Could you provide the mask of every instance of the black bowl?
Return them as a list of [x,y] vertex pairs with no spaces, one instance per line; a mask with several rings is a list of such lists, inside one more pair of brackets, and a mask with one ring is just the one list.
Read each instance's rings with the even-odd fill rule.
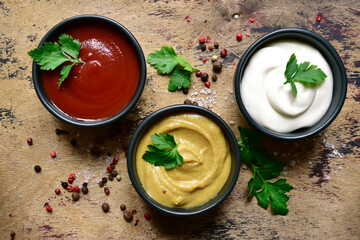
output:
[[[203,213],[212,209],[224,201],[226,197],[230,194],[236,183],[240,168],[240,153],[236,138],[228,125],[217,115],[211,111],[201,107],[190,105],[173,105],[160,109],[152,114],[142,122],[136,130],[131,139],[127,157],[127,162],[128,172],[132,183],[135,189],[144,200],[153,207],[163,213],[175,216],[191,216]],[[232,165],[230,170],[230,174],[224,186],[216,196],[202,205],[189,208],[171,207],[165,206],[152,199],[142,184],[137,173],[136,164],[136,157],[137,147],[140,140],[150,126],[163,117],[176,113],[180,113],[185,112],[196,113],[207,117],[219,125],[223,131],[223,133],[228,142],[232,156]]]
[[[305,138],[313,135],[323,130],[328,126],[329,126],[339,113],[345,101],[347,88],[347,81],[345,69],[340,57],[336,51],[330,43],[319,35],[313,32],[303,29],[290,28],[286,29],[280,29],[265,35],[254,42],[247,50],[242,57],[237,67],[235,79],[235,92],[238,105],[245,119],[255,128],[261,132],[272,137],[283,140],[295,140]],[[242,101],[241,97],[240,86],[243,74],[249,60],[256,51],[264,47],[270,43],[279,40],[284,40],[287,39],[292,39],[301,41],[310,44],[319,50],[330,66],[333,76],[333,96],[329,107],[327,111],[321,119],[317,123],[310,127],[299,129],[289,133],[281,133],[270,130],[258,124],[248,113]]]
[[117,114],[106,118],[95,120],[85,120],[72,117],[60,110],[49,98],[46,93],[42,83],[41,71],[39,65],[33,62],[32,72],[33,80],[36,92],[40,100],[47,110],[57,118],[63,121],[77,126],[88,127],[93,127],[105,125],[120,119],[128,113],[137,103],[143,91],[146,79],[146,65],[144,55],[138,42],[129,30],[119,23],[111,19],[102,16],[94,15],[81,15],[69,18],[55,25],[42,39],[38,47],[42,46],[46,42],[52,41],[62,34],[67,27],[80,22],[96,23],[99,24],[109,25],[117,29],[119,33],[126,37],[136,51],[140,67],[139,82],[137,89],[133,97],[127,106]]

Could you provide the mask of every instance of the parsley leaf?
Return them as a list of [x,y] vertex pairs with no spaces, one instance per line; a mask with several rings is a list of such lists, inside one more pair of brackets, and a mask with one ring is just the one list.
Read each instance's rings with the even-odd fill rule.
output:
[[171,169],[176,167],[176,165],[182,165],[183,161],[183,157],[177,152],[178,145],[175,141],[173,135],[161,133],[155,134],[150,136],[150,137],[154,145],[148,145],[148,151],[145,152],[142,157],[144,160],[156,166],[163,166],[167,169]]
[[147,58],[148,63],[156,68],[158,73],[164,74],[168,74],[172,72],[175,67],[179,64],[176,58],[177,56],[173,48],[168,46],[162,46],[160,51],[156,49],[155,53],[150,53]]
[[298,65],[295,53],[293,53],[290,58],[286,66],[285,75],[287,79],[287,80],[284,84],[290,83],[292,91],[295,97],[297,96],[297,89],[295,83],[296,82],[298,82],[304,84],[318,84],[324,81],[327,76],[321,69],[316,66],[318,65],[310,65],[310,62],[306,61]]
[[60,72],[61,76],[58,85],[59,89],[61,84],[69,74],[71,69],[75,64],[80,63],[84,64],[86,63],[78,59],[78,55],[80,50],[81,44],[79,41],[64,33],[59,36],[59,42],[61,46],[56,42],[45,42],[43,46],[29,51],[28,54],[39,66],[40,64],[40,69],[45,70],[54,70],[62,64],[69,61],[73,63],[69,65],[63,66]]
[[189,87],[191,81],[190,76],[191,73],[185,70],[180,68],[176,68],[173,73],[170,79],[171,79],[168,86],[168,90],[170,91],[174,91],[177,89],[185,88]]
[[241,153],[241,157],[244,162],[252,167],[254,173],[253,177],[249,180],[248,185],[249,192],[248,196],[248,200],[251,200],[255,195],[259,205],[267,210],[271,200],[271,205],[273,212],[277,214],[286,215],[289,211],[286,204],[289,198],[285,193],[294,188],[291,185],[287,184],[285,179],[280,179],[273,183],[268,181],[267,181],[279,176],[285,165],[285,163],[276,161],[267,154],[266,148],[258,145],[261,137],[258,131],[251,131],[247,128],[238,126],[241,137],[238,141],[238,143]]
[[168,86],[168,91],[174,91],[178,89],[185,88],[189,87],[191,80],[191,72],[196,71],[200,71],[197,69],[192,67],[188,61],[182,56],[177,56],[173,48],[168,46],[162,46],[161,50],[157,50],[153,53],[148,54],[147,58],[147,62],[155,68],[156,68],[158,73],[163,74],[167,74],[171,75],[171,79]]

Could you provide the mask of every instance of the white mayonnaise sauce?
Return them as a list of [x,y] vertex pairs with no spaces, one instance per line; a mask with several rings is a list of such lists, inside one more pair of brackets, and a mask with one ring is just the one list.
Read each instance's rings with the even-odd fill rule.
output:
[[[276,41],[259,50],[252,56],[245,69],[240,87],[241,95],[242,100],[246,109],[252,118],[260,125],[277,132],[282,133],[290,132],[303,127],[310,127],[320,120],[327,110],[330,104],[332,98],[333,84],[333,77],[330,67],[324,58],[318,50],[312,46],[306,43],[294,40]],[[294,52],[297,59],[297,65],[306,61],[310,61],[310,65],[316,65],[328,76],[323,83],[317,85],[307,86],[301,83],[295,83],[297,90],[297,98],[293,95],[290,84],[285,84],[286,78],[284,73],[286,68],[287,63]]]

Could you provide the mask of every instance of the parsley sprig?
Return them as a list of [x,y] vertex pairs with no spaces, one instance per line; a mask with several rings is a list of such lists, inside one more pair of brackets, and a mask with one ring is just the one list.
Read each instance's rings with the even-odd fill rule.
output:
[[154,145],[148,145],[148,151],[145,152],[142,157],[144,160],[156,166],[163,166],[167,169],[171,169],[176,167],[176,165],[182,165],[183,161],[183,157],[179,153],[177,149],[179,145],[174,141],[174,135],[161,133],[157,134],[156,133],[150,136],[150,137]]
[[311,84],[313,85],[318,84],[324,81],[327,76],[321,69],[316,66],[318,65],[310,65],[310,62],[306,61],[298,65],[295,53],[293,53],[290,58],[286,66],[285,75],[287,79],[287,80],[284,84],[290,83],[292,91],[295,97],[297,96],[297,89],[295,83],[296,82],[298,82],[304,84]]
[[238,126],[241,137],[238,141],[241,153],[241,159],[252,168],[254,173],[253,176],[248,183],[249,194],[248,195],[248,200],[251,200],[255,195],[259,205],[267,210],[271,200],[271,206],[274,213],[277,214],[286,215],[289,211],[286,203],[290,197],[285,194],[294,188],[291,185],[286,183],[286,179],[279,179],[274,182],[267,181],[279,176],[285,165],[285,163],[276,161],[267,154],[266,148],[258,145],[261,135],[255,131],[251,131],[247,128]]
[[63,66],[60,72],[61,77],[59,80],[58,89],[62,83],[68,76],[72,68],[75,64],[80,63],[85,64],[85,62],[81,61],[78,57],[80,50],[81,44],[79,40],[73,38],[64,33],[59,36],[59,42],[61,46],[56,42],[45,42],[43,46],[29,51],[28,54],[39,66],[40,64],[40,69],[45,70],[53,70],[62,64],[69,61],[73,64]]
[[191,72],[200,70],[193,68],[190,64],[185,58],[181,56],[177,56],[173,48],[169,46],[162,46],[161,50],[157,50],[153,53],[148,54],[147,58],[147,62],[155,68],[156,68],[158,73],[163,74],[167,74],[171,75],[170,81],[168,85],[168,91],[174,91],[178,89],[185,88],[189,87],[191,80]]

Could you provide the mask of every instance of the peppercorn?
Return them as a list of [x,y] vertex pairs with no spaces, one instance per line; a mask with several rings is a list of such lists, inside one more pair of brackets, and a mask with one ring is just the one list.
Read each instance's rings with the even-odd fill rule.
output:
[[208,46],[208,50],[211,51],[213,51],[213,47],[214,49],[213,45],[209,45],[211,46]]
[[118,174],[116,177],[116,180],[119,181],[121,180],[121,175]]
[[67,189],[68,185],[68,183],[66,182],[61,182],[62,187],[65,189]]
[[218,49],[219,47],[219,43],[216,41],[214,44],[215,49]]
[[76,192],[80,192],[80,188],[77,186],[76,185],[74,189],[73,187],[73,191]]
[[184,94],[188,94],[189,90],[190,89],[186,88],[182,87],[182,91]]
[[29,146],[33,145],[33,140],[30,136],[27,140],[27,142]]
[[39,165],[35,165],[34,168],[35,172],[39,173],[41,171],[41,167]]
[[103,203],[102,205],[102,209],[105,213],[108,212],[109,212],[110,207],[108,203]]
[[11,240],[15,239],[15,236],[16,234],[13,230],[10,234]]
[[100,188],[101,187],[105,186],[104,185],[104,184],[101,180],[99,183]]
[[217,75],[213,74],[212,77],[212,81],[215,82],[217,81]]
[[213,71],[218,73],[221,72],[222,68],[222,63],[219,61],[215,61],[213,64]]
[[202,51],[205,51],[206,49],[206,45],[205,44],[201,44],[200,48],[201,48]]
[[64,134],[68,134],[70,133],[66,130],[59,129],[55,129],[55,133],[58,135]]
[[48,212],[52,212],[52,208],[51,205],[47,204],[49,205],[46,205],[46,209]]
[[192,104],[196,106],[198,106],[198,104],[195,100]]
[[87,187],[88,185],[87,181],[86,183],[85,181],[82,185],[83,187]]
[[214,62],[218,60],[218,56],[216,55],[215,55],[211,57],[212,62]]
[[199,41],[200,43],[204,43],[205,41],[205,37],[204,36],[200,36]]
[[220,52],[220,56],[222,57],[226,57],[227,55],[227,50],[226,49],[222,49]]
[[108,173],[111,173],[113,169],[111,167],[107,167],[107,169],[106,169]]
[[192,104],[191,100],[187,99],[184,101],[184,104]]
[[145,213],[144,216],[146,220],[150,220],[151,218],[149,214],[147,213]]
[[208,81],[203,84],[208,88],[210,88],[210,81],[209,83]]
[[243,37],[241,33],[238,33],[236,36],[238,41],[240,41],[242,38]]
[[124,211],[123,216],[126,221],[129,222],[133,219],[133,216],[131,212],[129,211]]
[[203,72],[198,71],[196,72],[195,73],[196,77],[201,77],[202,73]]
[[72,178],[68,178],[68,181],[71,185],[73,183],[74,179]]
[[58,196],[61,192],[59,188],[55,189],[56,196],[57,194]]
[[110,193],[110,192],[109,188],[105,187],[104,188],[104,193],[107,195],[111,194]]
[[113,162],[112,164],[111,162],[110,167],[113,171],[114,170],[116,166]]
[[119,158],[118,157],[114,157],[116,158],[113,158],[113,163],[116,164],[119,162]]
[[56,158],[56,152],[55,151],[51,151],[50,154],[50,155],[52,158]]
[[112,171],[111,175],[114,179],[118,174],[116,170],[115,169],[114,171]]
[[82,190],[83,194],[87,194],[88,192],[88,188],[84,186],[83,186],[81,190]]
[[121,210],[124,211],[126,210],[126,205],[125,204],[121,204],[120,207]]
[[201,76],[201,80],[204,82],[208,81],[208,77],[209,77],[207,73],[203,73]]
[[67,186],[67,191],[69,192],[73,192],[74,190],[72,186],[70,185]]
[[108,179],[111,181],[115,180],[113,179],[115,178],[111,176],[113,175],[109,174]]
[[137,226],[139,222],[139,219],[136,219],[135,222],[135,226]]
[[72,194],[72,198],[75,202],[79,200],[80,196],[78,192],[73,192]]
[[103,183],[106,184],[108,179],[105,177],[103,177],[102,180]]
[[72,146],[77,146],[78,144],[76,140],[74,139],[73,138],[70,142]]

